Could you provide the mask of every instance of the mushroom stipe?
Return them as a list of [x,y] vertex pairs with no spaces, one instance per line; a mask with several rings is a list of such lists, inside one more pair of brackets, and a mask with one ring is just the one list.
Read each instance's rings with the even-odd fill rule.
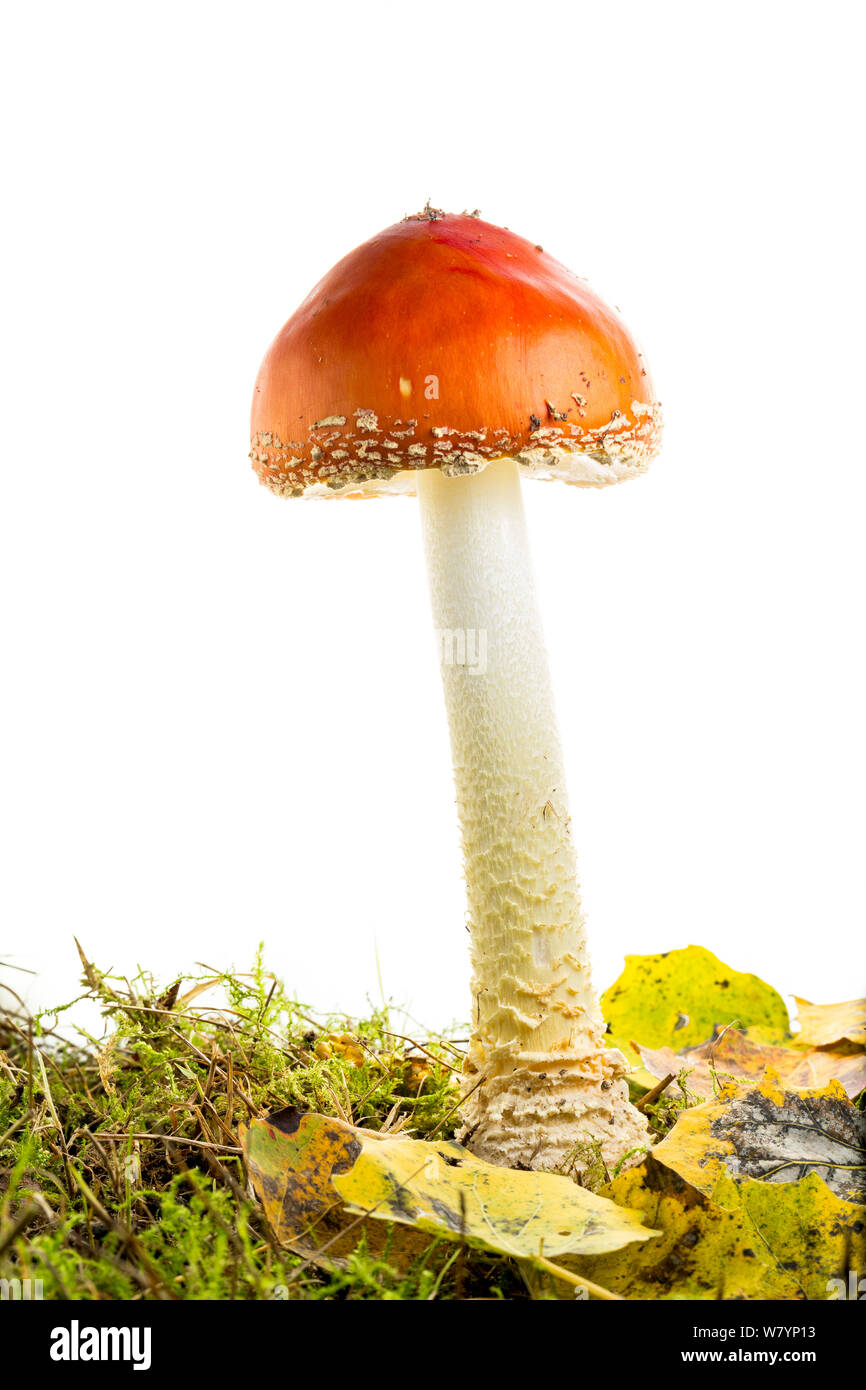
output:
[[513,1166],[555,1169],[581,1145],[597,1145],[610,1169],[645,1140],[647,1122],[629,1102],[623,1054],[604,1047],[604,1024],[591,979],[562,757],[522,505],[521,475],[601,488],[643,472],[661,444],[661,414],[643,358],[619,316],[539,246],[471,215],[450,216],[429,209],[380,233],[344,258],[315,288],[277,336],[260,369],[253,400],[251,458],[260,481],[281,497],[418,496],[450,732],[468,897],[473,977],[472,1034],[464,1069],[463,1135],[479,1157]]

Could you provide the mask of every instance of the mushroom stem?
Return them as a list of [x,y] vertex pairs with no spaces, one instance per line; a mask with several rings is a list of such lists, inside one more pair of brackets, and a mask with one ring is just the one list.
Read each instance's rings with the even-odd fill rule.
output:
[[467,885],[473,974],[472,1033],[466,1067],[463,1135],[476,1153],[492,1162],[545,1168],[586,1164],[597,1140],[608,1166],[645,1139],[645,1123],[629,1103],[623,1054],[603,1047],[604,1025],[592,985],[563,766],[547,658],[535,592],[517,463],[503,458],[477,473],[447,478],[434,469],[418,472],[417,487],[449,725]]

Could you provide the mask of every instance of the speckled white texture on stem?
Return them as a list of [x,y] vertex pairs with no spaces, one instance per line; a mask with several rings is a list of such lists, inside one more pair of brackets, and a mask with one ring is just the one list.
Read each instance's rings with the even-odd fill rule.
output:
[[591,981],[563,767],[548,665],[534,585],[517,463],[505,458],[470,476],[447,478],[434,469],[419,474],[417,483],[435,626],[444,635],[442,673],[450,731],[467,888],[473,974],[472,1033],[465,1077],[464,1137],[479,1156],[504,1164],[549,1168],[586,1162],[597,1139],[608,1167],[647,1138],[644,1119],[629,1105],[622,1054],[603,1048],[603,1023]]

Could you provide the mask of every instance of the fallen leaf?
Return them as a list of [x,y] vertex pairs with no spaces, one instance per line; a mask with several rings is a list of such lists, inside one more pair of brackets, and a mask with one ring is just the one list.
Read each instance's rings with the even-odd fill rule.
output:
[[788,1012],[782,997],[758,976],[733,970],[704,947],[691,946],[657,955],[628,956],[622,976],[602,995],[601,1008],[608,1025],[607,1043],[630,1056],[632,1039],[649,1048],[671,1047],[676,1050],[702,1043],[716,1029],[736,1022],[758,1041],[776,1043],[789,1036]]
[[776,1184],[795,1182],[811,1172],[819,1175],[836,1195],[848,1200],[862,1200],[866,1186],[866,1116],[850,1103],[841,1085],[834,1081],[821,1090],[785,1091],[777,1074],[769,1069],[759,1084],[752,1086],[726,1085],[717,1098],[680,1113],[673,1130],[653,1150],[653,1158],[669,1167],[703,1194],[711,1197],[717,1185],[726,1175],[738,1180],[750,1178]]
[[349,1219],[331,1181],[334,1175],[351,1168],[361,1150],[361,1132],[342,1122],[288,1108],[238,1129],[252,1186],[262,1204],[274,1234],[283,1245],[321,1265],[339,1267],[364,1237],[372,1255],[385,1254],[405,1267],[428,1243],[409,1230],[391,1232],[380,1222]]
[[794,1276],[804,1298],[828,1299],[832,1280],[846,1277],[852,1269],[862,1271],[866,1262],[866,1206],[836,1196],[814,1171],[797,1182],[781,1184],[750,1179],[736,1183],[727,1178],[714,1192],[713,1202],[732,1210],[739,1206],[745,1213],[757,1237],[756,1248],[776,1274]]
[[794,1038],[795,1045],[819,1048],[833,1048],[845,1043],[858,1047],[866,1047],[866,999],[859,999],[836,1004],[818,1005],[795,996],[801,1028]]
[[549,1258],[575,1252],[594,1253],[648,1238],[650,1234],[629,1214],[561,1175],[503,1168],[482,1162],[457,1143],[412,1141],[396,1138],[364,1145],[352,1169],[334,1178],[334,1186],[353,1211],[373,1211],[383,1218],[455,1238],[464,1235],[469,1243],[519,1259],[542,1253]]
[[862,1268],[866,1255],[866,1210],[836,1197],[814,1173],[799,1182],[780,1185],[747,1179],[738,1184],[725,1175],[717,1184],[712,1201],[651,1156],[607,1186],[603,1192],[659,1232],[654,1239],[620,1252],[566,1262],[570,1268],[625,1298],[635,1300],[731,1299],[764,1300],[828,1299],[834,1278],[846,1277],[848,1268]]
[[756,1042],[740,1029],[726,1028],[704,1044],[677,1052],[668,1047],[655,1049],[634,1044],[645,1067],[652,1076],[660,1079],[672,1073],[677,1076],[684,1067],[691,1069],[685,1083],[689,1091],[697,1096],[710,1097],[718,1092],[726,1077],[732,1076],[740,1080],[759,1080],[768,1065],[772,1067],[787,1085],[796,1088],[824,1087],[832,1080],[838,1080],[852,1100],[866,1087],[866,1052],[837,1052],[827,1049],[803,1050]]
[[288,1110],[250,1124],[241,1138],[252,1182],[278,1238],[295,1248],[315,1249],[328,1240],[331,1255],[344,1255],[361,1236],[353,1218],[363,1219],[365,1232],[389,1222],[407,1229],[416,1249],[421,1235],[438,1235],[516,1258],[556,1258],[565,1253],[598,1253],[648,1239],[653,1233],[643,1227],[638,1216],[554,1173],[510,1170],[483,1162],[458,1144],[381,1136],[323,1116]]

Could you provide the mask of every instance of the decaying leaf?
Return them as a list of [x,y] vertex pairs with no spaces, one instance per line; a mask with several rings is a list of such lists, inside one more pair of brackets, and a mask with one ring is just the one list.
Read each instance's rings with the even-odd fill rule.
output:
[[650,1234],[632,1216],[561,1175],[503,1168],[485,1163],[457,1144],[386,1139],[364,1145],[352,1169],[334,1178],[334,1185],[352,1211],[374,1211],[383,1218],[454,1237],[464,1234],[469,1243],[521,1259],[542,1253],[550,1259],[571,1252],[596,1253],[648,1238]]
[[653,1234],[642,1225],[638,1215],[575,1185],[570,1179],[556,1174],[506,1169],[486,1164],[455,1143],[390,1138],[321,1116],[289,1110],[251,1124],[241,1136],[251,1180],[278,1237],[293,1248],[311,1252],[328,1242],[331,1257],[345,1255],[359,1240],[358,1216],[371,1237],[394,1222],[394,1238],[404,1231],[413,1250],[433,1233],[513,1257],[554,1259],[565,1253],[597,1253],[647,1239]]
[[844,1279],[851,1270],[861,1274],[866,1266],[866,1206],[837,1197],[816,1173],[811,1173],[798,1182],[781,1184],[749,1179],[735,1183],[729,1178],[715,1190],[713,1201],[734,1211],[736,1202],[745,1213],[760,1242],[761,1247],[778,1272],[795,1275],[804,1296],[826,1299],[829,1295],[828,1280],[840,1277]]
[[866,1186],[866,1116],[851,1104],[838,1081],[818,1090],[786,1091],[776,1073],[769,1069],[760,1083],[752,1086],[726,1085],[718,1097],[680,1114],[671,1133],[653,1149],[654,1158],[707,1196],[712,1196],[721,1180],[727,1176],[739,1181],[750,1178],[773,1184],[793,1183],[815,1172],[837,1196],[850,1200],[862,1200]]
[[669,1047],[654,1049],[638,1045],[636,1049],[644,1066],[652,1076],[659,1078],[672,1074],[676,1076],[685,1067],[690,1069],[686,1084],[691,1093],[708,1098],[715,1095],[726,1078],[732,1076],[739,1080],[759,1080],[768,1065],[774,1069],[786,1085],[796,1088],[826,1087],[832,1079],[839,1081],[850,1098],[855,1098],[866,1086],[866,1052],[838,1052],[828,1049],[800,1049],[756,1042],[740,1029],[728,1028],[721,1030],[709,1041],[678,1053]]
[[859,999],[831,1005],[817,1005],[795,996],[801,1028],[793,1040],[797,1045],[818,1048],[838,1048],[840,1044],[848,1044],[855,1047],[866,1047],[866,999]]
[[758,976],[732,970],[709,951],[697,945],[656,955],[628,956],[622,976],[602,995],[601,1008],[608,1025],[608,1043],[632,1057],[631,1041],[650,1048],[670,1047],[676,1050],[700,1044],[714,1033],[714,1028],[736,1023],[758,1041],[773,1043],[783,1041],[789,1034],[788,1012],[781,996]]
[[866,1257],[866,1210],[834,1196],[814,1173],[799,1182],[780,1185],[746,1179],[738,1184],[725,1175],[718,1183],[712,1201],[651,1158],[616,1179],[603,1191],[620,1205],[629,1208],[659,1233],[654,1239],[624,1251],[568,1263],[571,1268],[625,1298],[641,1300],[690,1299],[828,1299],[831,1280],[863,1268]]
[[334,1119],[288,1108],[238,1129],[251,1182],[278,1240],[285,1246],[324,1265],[340,1266],[364,1237],[373,1255],[386,1253],[395,1263],[408,1264],[429,1242],[406,1228],[391,1231],[380,1222],[350,1219],[331,1182],[334,1176],[351,1168],[361,1150],[361,1131]]

